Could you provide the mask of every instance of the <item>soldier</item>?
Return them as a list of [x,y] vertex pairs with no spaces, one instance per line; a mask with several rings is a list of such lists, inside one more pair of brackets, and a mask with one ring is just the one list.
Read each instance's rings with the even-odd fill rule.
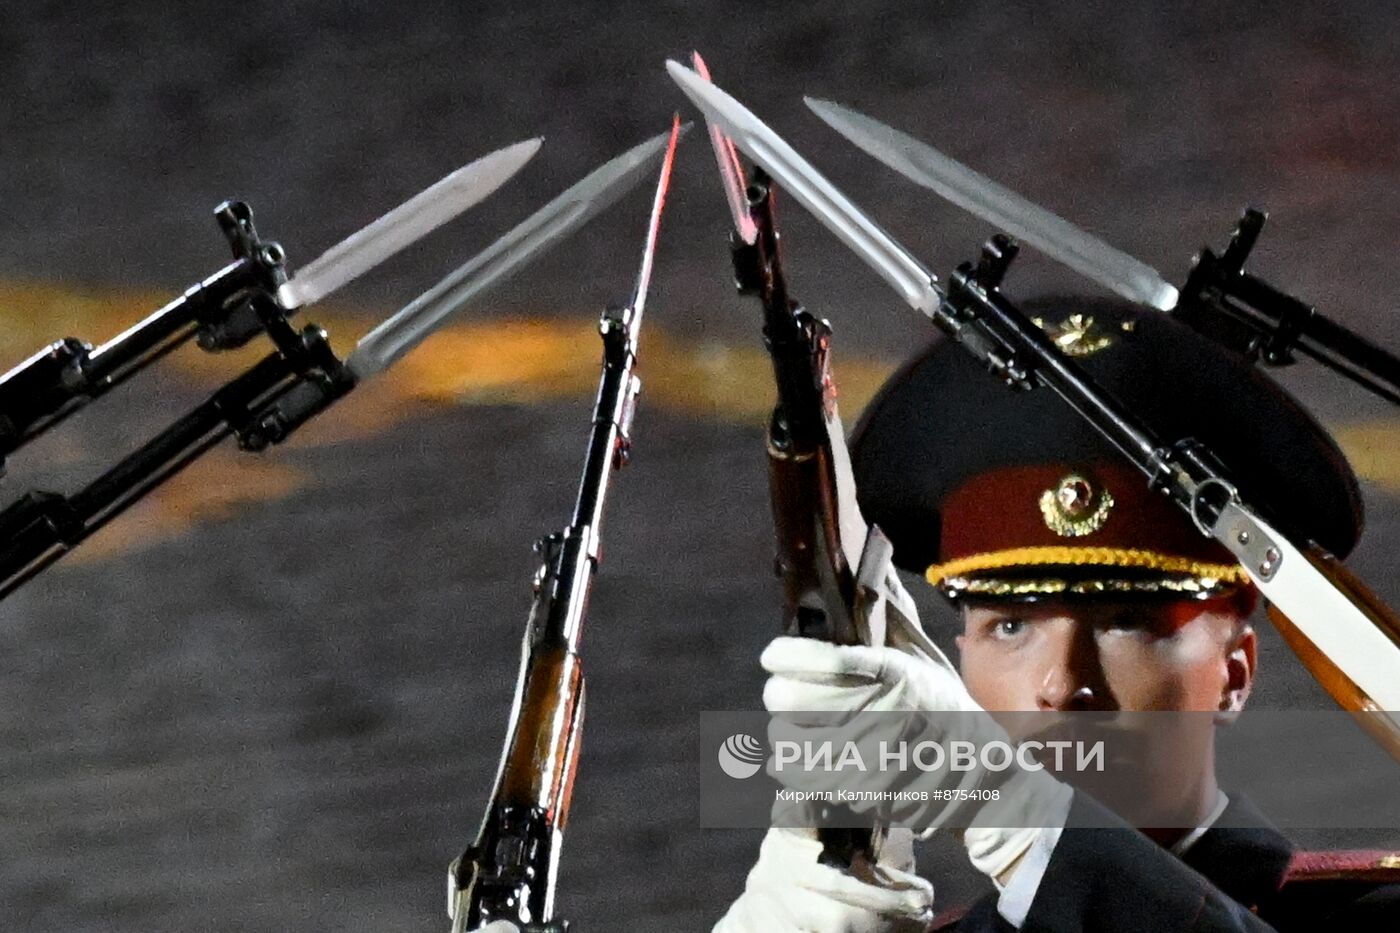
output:
[[[1229,713],[1243,708],[1256,675],[1257,635],[1248,621],[1257,597],[1242,569],[1084,422],[1047,390],[1018,395],[995,383],[963,349],[941,340],[898,372],[881,391],[852,436],[852,456],[862,510],[893,540],[897,565],[922,574],[961,610],[960,677],[949,669],[889,648],[843,647],[780,637],[764,652],[765,704],[772,710],[1192,711]],[[1056,817],[1027,829],[968,829],[962,836],[973,863],[999,890],[964,913],[944,911],[934,927],[967,930],[1400,929],[1400,859],[1386,853],[1301,854],[1243,799],[1216,785],[1213,730],[1206,730],[1167,756],[1152,759],[1131,794],[1099,801],[1040,772],[1029,795]],[[1332,439],[1293,400],[1249,364],[1157,312],[1104,300],[1055,298],[1023,305],[1090,374],[1166,437],[1199,439],[1232,468],[1244,501],[1275,508],[1265,516],[1293,540],[1313,540],[1340,557],[1351,551],[1361,531],[1362,506],[1354,475]],[[744,892],[715,930],[920,931],[932,920],[932,890],[903,846],[856,876],[816,863],[820,849],[811,830],[771,829]],[[1074,828],[1114,821],[1100,806],[1133,814],[1134,825],[1178,828],[1152,830]],[[917,826],[935,826],[946,816],[935,802],[913,817]]]

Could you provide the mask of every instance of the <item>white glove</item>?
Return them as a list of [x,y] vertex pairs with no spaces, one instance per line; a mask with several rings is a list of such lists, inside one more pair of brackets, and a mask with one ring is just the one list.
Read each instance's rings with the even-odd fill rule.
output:
[[[776,768],[770,760],[769,774],[795,791],[869,790],[878,792],[927,791],[928,800],[903,799],[893,804],[852,801],[847,804],[854,811],[877,811],[878,815],[926,834],[954,822],[968,828],[963,838],[976,868],[997,880],[1016,864],[1044,829],[1061,827],[1068,815],[1071,789],[1045,772],[1014,767],[998,772],[976,766],[969,770],[880,767],[878,749],[910,742],[968,740],[981,746],[992,740],[1008,741],[1004,730],[973,700],[947,658],[917,656],[888,647],[840,646],[804,638],[779,637],[766,648],[760,662],[771,675],[764,689],[764,703],[770,712],[807,711],[884,714],[862,717],[851,723],[805,720],[800,716],[774,716],[768,729],[771,747],[782,741],[816,744],[831,740],[839,748],[854,740],[867,763],[877,765],[855,776],[831,769]],[[897,715],[900,710],[951,715],[926,717]],[[974,796],[948,800],[949,792],[975,792]],[[987,819],[1012,824],[1007,828],[986,827]],[[995,794],[995,803],[981,799]]]
[[893,847],[888,840],[875,867],[864,867],[860,876],[818,863],[822,848],[813,829],[772,828],[765,835],[757,863],[748,875],[745,890],[713,929],[713,933],[922,933],[933,919],[933,886],[913,872],[912,846],[895,841]]
[[763,693],[765,707],[771,712],[786,710],[849,712],[930,711],[934,712],[981,711],[981,707],[969,696],[960,678],[943,655],[928,659],[889,647],[841,646],[806,638],[784,636],[773,639],[761,655],[760,663],[770,674]]
[[483,927],[478,928],[470,933],[520,933],[519,927],[507,920],[497,920],[490,923]]

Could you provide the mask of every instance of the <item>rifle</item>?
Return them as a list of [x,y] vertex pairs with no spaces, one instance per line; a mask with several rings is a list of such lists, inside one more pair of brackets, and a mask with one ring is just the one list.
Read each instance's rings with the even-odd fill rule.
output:
[[[305,422],[350,392],[356,385],[391,365],[442,325],[456,311],[489,286],[508,277],[548,247],[592,218],[636,184],[665,139],[657,136],[605,163],[362,337],[344,362],[334,355],[324,330],[311,324],[297,333],[286,319],[283,306],[257,291],[251,304],[276,349],[80,491],[70,496],[44,492],[30,492],[0,513],[0,599],[56,561],[136,501],[230,435],[236,435],[241,449],[257,452],[285,440]],[[302,281],[300,276],[279,287],[278,291]],[[336,249],[354,245],[354,236]]]
[[1291,542],[1244,501],[1213,452],[1189,438],[1164,438],[1103,389],[1000,291],[1000,284],[1017,250],[1011,238],[998,234],[985,246],[979,262],[959,265],[945,291],[918,260],[742,104],[673,62],[672,74],[695,103],[744,150],[757,157],[826,226],[902,294],[904,300],[977,357],[992,374],[1017,390],[1050,389],[1100,432],[1162,492],[1183,509],[1201,533],[1216,539],[1233,554],[1258,589],[1298,631],[1288,635],[1291,644],[1305,646],[1299,657],[1342,707],[1358,713],[1362,726],[1400,762],[1400,618],[1317,544]]
[[1271,604],[1269,614],[1296,655],[1342,708],[1364,714],[1356,720],[1398,762],[1400,754],[1400,617],[1330,554],[1314,542],[1295,543],[1267,522],[1255,507],[1243,501],[1226,468],[1208,447],[1193,439],[1164,437],[1101,387],[1036,324],[1000,292],[1000,284],[1019,249],[1011,238],[999,233],[984,245],[979,262],[959,265],[934,321],[945,329],[975,329],[992,350],[978,341],[959,341],[985,361],[997,359],[1012,388],[1048,387],[1083,417],[1145,475],[1151,487],[1166,494],[1188,515],[1199,531],[1226,546]]
[[251,208],[241,201],[224,201],[213,211],[233,253],[233,262],[186,290],[182,295],[99,347],[74,337],[61,338],[0,376],[0,472],[7,456],[192,338],[207,353],[239,349],[261,332],[268,332],[281,351],[296,354],[284,346],[286,318],[300,307],[323,298],[484,199],[514,175],[539,150],[540,138],[500,149],[453,172],[331,248],[292,277],[287,271],[285,250],[276,242],[262,239],[255,230]]
[[588,599],[599,562],[600,528],[612,474],[630,462],[632,422],[640,381],[634,373],[639,332],[649,286],[662,213],[681,127],[677,116],[670,131],[653,202],[641,266],[629,305],[604,311],[598,324],[603,343],[603,362],[582,476],[571,520],[563,531],[543,537],[534,547],[542,562],[534,578],[533,601],[522,646],[522,658],[504,752],[490,801],[475,842],[448,869],[448,912],[455,933],[504,919],[520,926],[524,933],[565,933],[569,923],[555,918],[556,877],[580,748],[585,689],[579,650]]
[[[877,549],[890,550],[878,528],[867,527],[856,502],[854,481],[836,399],[836,388],[830,360],[832,329],[827,321],[814,317],[789,296],[781,263],[773,184],[760,166],[745,189],[743,166],[724,132],[711,123],[711,139],[734,225],[729,239],[738,293],[757,297],[762,307],[764,341],[772,362],[777,398],[766,432],[770,498],[776,542],[775,572],[783,589],[782,632],[843,645],[885,643],[884,619],[866,612],[871,600],[862,598],[856,579],[867,540]],[[881,835],[877,828],[864,827],[846,808],[819,811],[820,862],[849,869],[858,859],[874,863]],[[709,73],[699,53],[692,53],[697,73],[708,82]]]

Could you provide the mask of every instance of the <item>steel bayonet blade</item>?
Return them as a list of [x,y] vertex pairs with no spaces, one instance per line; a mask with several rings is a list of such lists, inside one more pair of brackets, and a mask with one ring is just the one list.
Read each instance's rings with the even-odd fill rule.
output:
[[278,290],[278,303],[289,310],[318,301],[483,200],[518,172],[540,148],[543,139],[535,138],[500,149],[456,170],[334,246],[302,268]]
[[643,255],[630,306],[632,313],[629,325],[634,340],[639,330],[651,279],[661,220],[672,175],[675,153],[683,129],[678,115],[676,115],[668,138],[651,210]]
[[1176,306],[1178,291],[1153,268],[1103,242],[1096,237],[920,141],[860,113],[825,100],[806,98],[807,105],[822,119],[858,147],[911,180],[985,220],[1125,298],[1166,311]]
[[614,158],[584,178],[364,336],[346,362],[360,380],[383,370],[435,331],[448,317],[489,286],[505,278],[616,201],[642,179],[666,146],[669,133],[663,133]]
[[[735,230],[745,243],[752,244],[757,236],[756,225],[750,215],[745,192],[747,185],[744,171],[733,144],[718,125],[707,121],[707,128],[720,175],[721,183],[730,211]],[[711,81],[711,76],[706,64],[698,51],[692,51],[692,60],[695,72],[705,81]]]
[[787,193],[810,211],[843,242],[899,291],[909,304],[931,316],[939,303],[934,276],[910,253],[885,232],[781,138],[738,101],[674,60],[666,62],[669,73],[713,125],[718,125],[734,144],[767,170],[783,186]]

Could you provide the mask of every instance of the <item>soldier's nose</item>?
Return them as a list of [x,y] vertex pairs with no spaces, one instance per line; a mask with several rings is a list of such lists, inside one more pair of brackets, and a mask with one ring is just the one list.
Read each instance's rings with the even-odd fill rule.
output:
[[1045,641],[1045,667],[1037,687],[1036,706],[1041,711],[1075,711],[1103,709],[1108,703],[1092,631],[1067,619],[1061,624],[1053,626]]

